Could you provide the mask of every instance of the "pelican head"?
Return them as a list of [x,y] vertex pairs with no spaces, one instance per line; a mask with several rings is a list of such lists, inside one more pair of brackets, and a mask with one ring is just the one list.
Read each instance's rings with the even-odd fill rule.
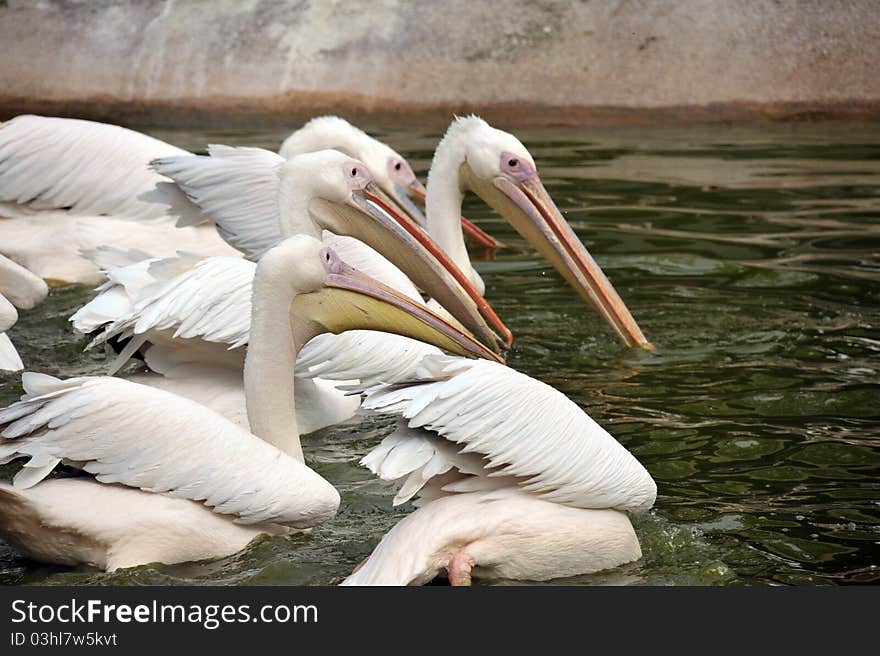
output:
[[332,248],[326,247],[318,240],[308,235],[301,234],[286,239],[265,253],[258,263],[257,274],[261,280],[274,279],[281,285],[288,285],[292,299],[290,311],[294,342],[298,348],[313,337],[326,332],[339,333],[351,329],[375,330],[397,334],[428,343],[454,354],[472,358],[484,358],[502,362],[501,358],[481,344],[459,327],[428,308],[397,292],[345,263]]
[[627,345],[652,349],[628,309],[598,265],[565,220],[544,187],[531,154],[517,138],[506,132],[494,128],[480,118],[474,116],[455,120],[444,139],[454,142],[464,151],[459,154],[458,184],[462,191],[471,190],[502,215],[567,281],[584,299],[591,303]]
[[[336,116],[321,116],[311,120],[284,141],[279,151],[280,155],[288,159],[299,154],[325,149],[335,149],[361,161],[370,173],[376,185],[376,194],[382,197],[385,202],[401,210],[420,227],[426,227],[425,216],[413,200],[424,204],[427,190],[418,179],[408,161],[401,155],[384,143],[370,136],[344,119]],[[493,249],[498,246],[498,242],[462,216],[462,228],[467,236],[482,247]]]
[[420,183],[407,160],[393,149],[337,116],[321,116],[311,120],[285,140],[278,153],[287,159],[304,153],[326,149],[335,149],[361,161],[370,173],[379,191],[404,210],[407,215],[420,226],[426,225],[424,215],[412,201],[410,197],[424,197],[424,186]]
[[[324,150],[295,156],[280,165],[281,230],[284,237],[305,232],[317,238],[325,230],[359,239],[383,255],[409,277],[417,287],[435,299],[480,341],[497,353],[508,343],[509,331],[449,258],[423,231],[378,193],[372,176],[364,163],[338,151]],[[309,216],[310,226],[304,226],[293,219]],[[495,330],[487,324],[484,314],[494,324]]]

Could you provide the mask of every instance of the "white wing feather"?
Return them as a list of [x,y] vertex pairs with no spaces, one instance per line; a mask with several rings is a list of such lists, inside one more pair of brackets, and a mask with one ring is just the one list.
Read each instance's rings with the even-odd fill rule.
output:
[[[512,369],[496,363],[432,355],[424,361],[417,381],[395,385],[382,385],[367,391],[363,405],[365,409],[396,414],[406,419],[409,427],[430,430],[460,448],[460,453],[480,455],[484,460],[483,467],[489,477],[513,477],[521,488],[546,500],[580,508],[611,508],[640,512],[652,506],[656,496],[656,484],[641,464],[619,443],[575,404],[557,390]],[[420,459],[412,457],[410,472],[418,471]],[[367,456],[367,463],[382,469],[375,457]]]
[[23,381],[27,394],[18,402],[0,411],[0,459],[6,461],[23,456],[31,458],[13,480],[16,487],[28,487],[41,481],[59,461],[72,464],[95,476],[100,483],[117,483],[147,491],[200,501],[217,512],[236,516],[238,522],[248,524],[270,522],[300,527],[312,526],[335,515],[339,500],[338,492],[313,470],[201,405],[169,393],[116,378],[90,377],[62,380],[39,374],[24,374]]
[[362,459],[360,463],[381,479],[400,482],[400,488],[393,501],[394,506],[403,503],[418,495],[415,505],[422,505],[426,502],[449,493],[494,489],[513,485],[512,481],[504,478],[489,478],[481,457],[476,454],[461,453],[456,445],[429,431],[408,427],[404,421],[399,421],[396,429]]
[[276,154],[264,149],[210,145],[209,156],[182,155],[157,159],[152,164],[155,171],[172,179],[194,204],[215,223],[218,233],[231,245],[244,253],[249,259],[256,260],[267,250],[283,239],[279,222],[278,196],[279,180],[276,168],[286,160]]
[[[169,220],[165,206],[172,206],[176,214],[199,215],[198,211],[177,188],[163,183],[168,180],[149,168],[149,162],[156,158],[187,154],[183,150],[143,134],[114,125],[72,119],[24,115],[0,125],[0,200],[31,210],[65,209],[76,215],[110,215],[118,218],[138,220]],[[192,219],[193,223],[204,221],[202,217]]]
[[342,381],[357,380],[370,385],[382,382],[390,382],[411,377],[417,370],[422,360],[429,355],[442,355],[442,351],[434,346],[402,336],[382,332],[363,330],[352,330],[337,335],[325,334],[312,339],[299,352],[296,363],[296,375],[303,377]]
[[[123,338],[144,334],[148,340],[163,331],[165,339],[198,339],[238,347],[247,343],[249,337],[252,282],[256,265],[243,259],[215,257],[199,260],[150,260],[107,271],[109,281],[99,288],[99,295],[70,318],[79,332],[88,333],[103,325],[104,329],[94,343],[101,343],[117,335]],[[341,335],[322,335],[305,346],[297,362],[297,373],[312,378],[319,376],[341,380],[360,378],[366,381],[399,379],[413,372],[424,355],[441,353],[438,349],[410,339],[371,331],[352,331]],[[370,247],[353,238],[335,235],[324,231],[324,243],[334,248],[343,260],[418,302],[423,302],[417,290],[400,270]]]
[[115,260],[122,263],[102,269],[108,280],[95,289],[99,294],[70,317],[74,329],[80,333],[87,334],[101,327],[126,318],[132,311],[134,305],[140,300],[148,298],[157,290],[177,276],[188,271],[205,258],[200,255],[178,252],[177,256],[168,258],[155,258],[141,257],[130,261],[135,256],[132,252],[102,246],[94,255],[96,263],[103,262],[109,264]]
[[[188,270],[167,280],[157,282],[142,289],[142,296],[131,302],[130,310],[107,325],[94,343],[101,343],[114,336],[127,337],[168,330],[174,338],[197,338],[207,341],[227,344],[233,348],[246,343],[249,335],[252,285],[256,264],[233,256],[202,259]],[[114,288],[108,288],[86,307],[92,306],[91,314],[96,316],[105,310],[98,303],[102,295],[112,292]],[[87,317],[82,308],[76,323],[85,328]]]

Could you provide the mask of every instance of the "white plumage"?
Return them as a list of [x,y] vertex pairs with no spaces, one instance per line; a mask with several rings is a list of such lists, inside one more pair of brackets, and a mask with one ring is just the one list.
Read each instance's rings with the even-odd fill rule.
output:
[[[262,253],[282,239],[278,204],[279,182],[278,166],[286,160],[282,157],[264,149],[209,145],[209,157],[188,155],[167,157],[155,160],[151,165],[155,171],[173,180],[177,187],[214,222],[220,235],[231,245],[253,260],[257,260]],[[178,218],[178,225],[187,225],[188,214],[184,213]],[[171,206],[169,210],[173,215],[178,208]]]
[[[168,180],[147,167],[152,159],[189,153],[181,149],[143,134],[114,125],[73,119],[23,115],[0,125],[0,200],[34,210],[64,209],[72,214],[84,216],[109,215],[141,221],[170,221],[162,205],[173,206],[176,212],[197,215],[198,211],[175,185],[155,186]],[[141,194],[153,192],[150,199],[142,199]]]
[[[165,331],[170,339],[199,339],[236,348],[247,343],[250,328],[251,290],[256,264],[240,258],[215,257],[211,258],[180,257],[176,258],[146,260],[107,271],[108,282],[98,288],[98,295],[70,318],[77,332],[88,333],[103,327],[95,342],[100,343],[112,337],[146,336],[150,339]],[[358,270],[417,302],[423,302],[416,288],[400,270],[371,248],[355,239],[325,232],[322,241]],[[332,336],[331,342],[343,336]]]
[[197,502],[150,493],[118,485],[97,484],[90,477],[48,479],[34,487],[22,490],[0,482],[0,532],[7,543],[32,560],[70,566],[88,565],[109,571],[154,562],[169,563],[204,560],[238,552],[260,534],[281,534],[291,530],[279,525],[247,525],[235,523]]
[[25,373],[22,378],[26,393],[22,401],[0,411],[0,462],[22,457],[30,458],[14,479],[15,488],[26,489],[40,483],[58,463],[72,464],[94,476],[99,483],[116,483],[150,492],[201,502],[218,513],[234,516],[237,523],[278,523],[296,527],[309,527],[334,516],[339,497],[331,485],[301,462],[200,405],[170,393],[116,378],[87,377],[62,380],[41,374]]
[[[466,335],[428,315],[412,301],[398,298],[341,260],[336,253],[311,236],[299,235],[274,246],[261,259],[247,282],[252,294],[249,346],[243,368],[245,407],[250,430],[245,430],[197,402],[161,390],[117,378],[89,377],[61,380],[41,374],[24,374],[25,394],[20,401],[0,411],[0,463],[26,458],[11,487],[0,485],[0,534],[32,557],[66,564],[89,563],[107,567],[136,564],[152,557],[175,563],[191,558],[228,555],[256,533],[236,531],[214,520],[222,515],[226,522],[251,525],[256,532],[277,532],[280,525],[304,529],[334,516],[340,497],[333,487],[303,463],[293,372],[298,344],[323,331],[387,322],[386,312],[408,314],[416,321],[399,329],[443,344]],[[72,507],[61,497],[71,486],[44,480],[60,463],[75,467],[95,477],[76,489],[83,504]],[[98,507],[114,518],[110,523],[95,522],[89,514]],[[457,342],[464,353],[482,353],[475,343]],[[193,276],[206,266],[202,261],[182,275]],[[126,487],[151,493],[142,498]],[[162,495],[166,499],[159,503],[150,495]],[[58,518],[62,507],[70,514]]]
[[396,335],[362,330],[345,332],[339,335],[321,335],[311,340],[301,350],[296,363],[297,376],[343,382],[357,380],[364,384],[396,380],[407,377],[417,370],[422,359],[429,355],[441,355],[440,349],[425,343]]
[[[111,282],[105,284],[96,298],[78,311],[71,319],[77,331],[88,332],[100,327],[94,323],[108,314],[102,308],[107,297],[118,298],[121,311],[96,339],[97,344],[115,336],[127,337],[141,335],[154,336],[166,330],[171,338],[199,338],[206,341],[225,344],[233,349],[247,342],[250,324],[252,288],[256,264],[240,258],[216,257],[198,260],[194,263],[171,259],[140,263],[107,272]],[[134,275],[145,269],[147,279]],[[162,266],[180,263],[180,267]]]
[[[178,396],[116,378],[90,377],[61,380],[41,374],[25,373],[22,378],[26,393],[19,402],[0,411],[0,459],[29,458],[10,485],[0,482],[0,535],[21,553],[38,561],[74,566],[85,564],[108,570],[154,562],[172,563],[220,557],[239,551],[260,533],[281,534],[293,527],[310,527],[335,515],[340,497],[329,483],[298,460],[237,427],[210,410]],[[45,478],[59,462],[76,467],[95,477]]]
[[[183,150],[134,131],[112,125],[80,120],[24,115],[0,125],[0,251],[43,279],[68,283],[94,284],[101,280],[99,268],[88,256],[102,246],[141,250],[158,257],[170,256],[180,249],[201,252],[206,255],[238,254],[217,235],[212,224],[194,225],[206,221],[199,209],[188,200],[183,192],[149,167],[149,162],[157,158],[186,154]],[[174,216],[184,216],[187,228],[176,228],[168,209],[173,208]]]
[[[567,397],[548,385],[498,363],[434,355],[424,360],[414,381],[380,386],[366,392],[363,408],[399,415],[410,429],[421,429],[459,447],[459,454],[477,454],[481,459],[480,475],[507,478],[526,491],[546,500],[579,508],[609,508],[637,512],[651,508],[656,496],[656,486],[647,471],[625,448]],[[423,438],[419,448],[404,461],[396,448],[386,457],[397,456],[395,471],[402,471],[395,479],[413,473],[429,461],[429,456],[443,453]],[[387,466],[372,453],[365,461],[380,476]]]
[[472,576],[483,579],[546,580],[595,572],[637,560],[642,556],[640,545],[626,514],[615,510],[583,510],[548,502],[513,487],[502,489],[461,493],[442,496],[405,517],[385,535],[369,557],[342,585],[424,585],[445,572],[455,585],[468,585]]
[[642,513],[654,504],[657,486],[647,471],[627,450],[573,402],[551,387],[498,363],[443,356],[425,357],[414,378],[367,389],[363,408],[400,416],[399,427],[360,461],[379,477],[400,484],[395,505],[417,496],[417,510],[387,534],[364,564],[344,582],[348,585],[425,583],[446,568],[453,583],[469,581],[471,570],[478,576],[522,578],[540,580],[612,567],[639,558],[641,551],[625,512]]
[[[133,338],[113,367],[118,369],[137,347],[143,349],[149,369],[162,376],[146,374],[135,377],[138,382],[173,391],[203,403],[238,423],[245,419],[240,373],[245,357],[233,351],[248,343],[250,329],[252,286],[256,264],[243,259],[218,257],[203,259],[191,258],[143,261],[108,271],[108,282],[99,288],[99,294],[70,318],[79,332],[88,333],[103,327],[93,343],[101,343],[114,337]],[[405,337],[372,331],[352,330],[339,335],[323,334],[306,344],[297,360],[297,414],[301,431],[305,434],[350,418],[359,406],[359,398],[334,389],[320,378],[343,382],[385,380],[410,374],[424,355],[442,353],[435,347]],[[370,247],[352,238],[324,232],[323,243],[333,248],[350,265],[421,304],[419,292],[402,272]]]

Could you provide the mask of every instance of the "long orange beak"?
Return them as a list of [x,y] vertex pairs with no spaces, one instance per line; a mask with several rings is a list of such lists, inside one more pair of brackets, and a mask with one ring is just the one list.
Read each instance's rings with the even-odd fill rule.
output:
[[[494,250],[500,247],[502,244],[482,230],[473,223],[464,217],[460,218],[463,233],[471,242],[480,247],[487,250]],[[407,191],[409,195],[424,204],[426,199],[426,188],[420,183],[416,181],[407,187]]]
[[629,310],[603,272],[565,220],[536,174],[523,181],[515,182],[504,176],[495,177],[491,185],[520,211],[511,212],[511,207],[503,203],[497,208],[511,222],[521,235],[539,251],[584,299],[591,303],[598,312],[614,329],[626,345],[653,350],[653,345],[646,339]]
[[535,170],[515,179],[503,174],[492,178],[484,179],[474,173],[466,161],[460,168],[460,178],[464,186],[472,191],[502,215],[565,279],[582,297],[590,303],[618,334],[625,344],[652,350],[654,345],[647,341],[628,309],[602,271],[566,221],[550,197]]

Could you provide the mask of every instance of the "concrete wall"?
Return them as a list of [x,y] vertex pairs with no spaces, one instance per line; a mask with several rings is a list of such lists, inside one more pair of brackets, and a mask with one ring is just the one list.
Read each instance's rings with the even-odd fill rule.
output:
[[249,118],[330,111],[446,121],[450,111],[478,110],[518,122],[705,120],[759,115],[775,117],[814,113],[880,115],[880,2],[873,0],[497,0],[404,1],[400,0],[179,0],[124,2],[117,0],[0,0],[0,114],[35,111],[180,121],[216,116]]

